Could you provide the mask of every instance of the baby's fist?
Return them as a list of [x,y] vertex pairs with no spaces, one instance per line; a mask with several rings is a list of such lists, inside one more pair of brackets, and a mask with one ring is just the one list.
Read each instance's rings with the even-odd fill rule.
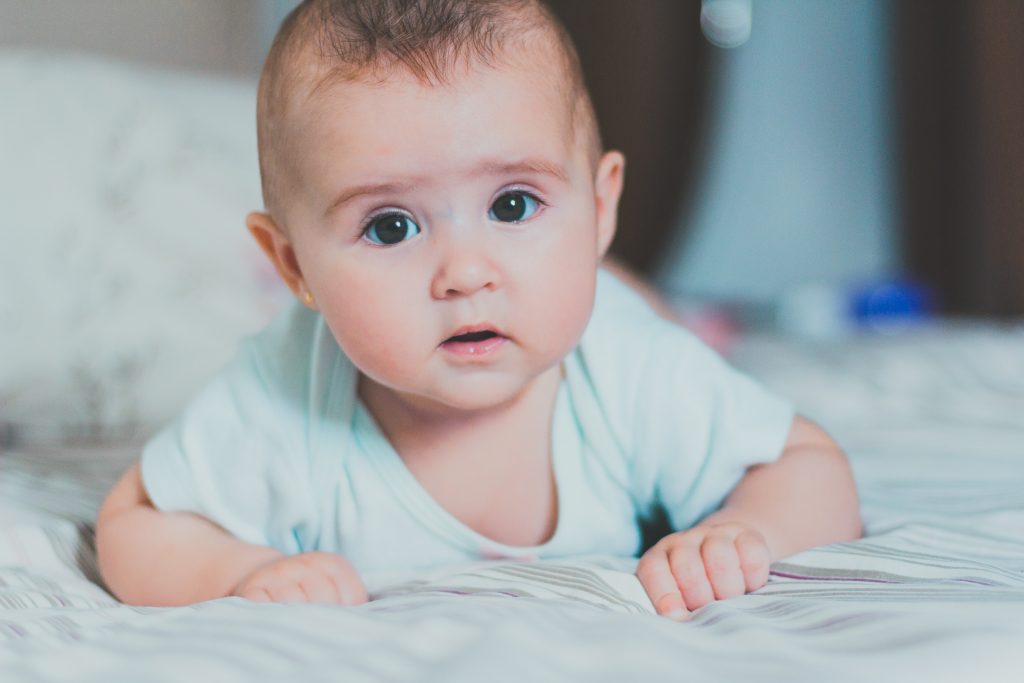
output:
[[715,600],[739,596],[762,587],[767,582],[771,555],[764,538],[758,531],[744,524],[730,522],[721,524],[699,525],[686,531],[670,534],[651,547],[640,559],[636,573],[658,614],[681,620],[689,618],[691,612]]
[[350,605],[362,604],[368,600],[366,590],[353,565],[340,555],[326,552],[310,552],[297,555],[282,557],[259,567],[241,580],[231,594],[259,602],[312,603],[326,603]]

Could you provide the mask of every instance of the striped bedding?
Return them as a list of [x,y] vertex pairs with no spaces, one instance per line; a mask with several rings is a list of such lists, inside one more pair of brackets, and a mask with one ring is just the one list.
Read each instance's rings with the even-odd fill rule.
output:
[[709,605],[681,625],[656,617],[632,572],[635,558],[583,557],[570,562],[478,563],[417,575],[366,576],[373,601],[359,608],[258,604],[231,597],[185,608],[139,608],[120,605],[98,586],[90,521],[105,489],[135,450],[129,444],[115,451],[81,448],[8,450],[0,455],[0,681],[470,681],[488,680],[703,681],[1024,681],[1024,328],[943,325],[891,334],[867,334],[827,346],[756,336],[737,346],[733,359],[829,428],[848,449],[860,489],[867,535],[863,540],[819,548],[776,562],[768,585],[754,594]]

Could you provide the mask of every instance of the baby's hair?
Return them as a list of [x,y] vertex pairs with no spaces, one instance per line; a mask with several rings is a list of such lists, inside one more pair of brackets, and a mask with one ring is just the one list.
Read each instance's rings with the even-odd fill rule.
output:
[[257,117],[260,168],[265,206],[284,228],[280,199],[288,192],[286,176],[289,165],[286,117],[297,96],[310,96],[333,83],[358,80],[383,81],[394,71],[403,69],[425,84],[446,83],[456,77],[458,67],[476,64],[496,66],[509,57],[516,42],[528,47],[531,40],[546,39],[562,57],[562,80],[574,131],[582,136],[592,168],[602,150],[596,119],[573,43],[563,25],[540,0],[305,0],[285,18],[274,40],[264,64],[258,92]]

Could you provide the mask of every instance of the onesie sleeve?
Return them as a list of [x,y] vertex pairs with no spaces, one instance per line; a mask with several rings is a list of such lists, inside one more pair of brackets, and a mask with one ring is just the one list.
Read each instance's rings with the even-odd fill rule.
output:
[[141,457],[141,473],[144,486],[155,507],[163,511],[187,511],[201,514],[244,542],[273,547],[287,554],[299,553],[315,534],[303,437],[304,394],[293,378],[302,374],[289,372],[287,359],[272,355],[283,350],[298,354],[291,362],[301,365],[301,350],[294,347],[282,349],[279,338],[296,330],[290,313],[277,320],[264,332],[243,342],[235,358],[194,397],[179,417],[147,443]]
[[769,392],[756,381],[737,370],[685,328],[660,318],[636,292],[602,271],[594,314],[582,341],[592,383],[622,462],[622,470],[640,515],[647,515],[654,504],[663,506],[675,530],[685,530],[719,507],[750,466],[775,461],[780,455],[793,422],[794,412],[790,402]]
[[656,501],[663,505],[675,530],[687,529],[718,508],[751,466],[773,462],[780,456],[793,422],[794,412],[789,402],[769,392],[753,379],[733,368],[716,353],[683,328],[667,326],[652,337],[646,360],[641,400],[635,418],[638,432],[637,449],[638,473],[648,470],[656,477],[652,487]]

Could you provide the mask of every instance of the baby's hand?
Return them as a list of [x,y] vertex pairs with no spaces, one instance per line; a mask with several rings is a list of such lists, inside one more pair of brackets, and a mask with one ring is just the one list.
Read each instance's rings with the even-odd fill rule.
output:
[[658,614],[679,620],[689,620],[690,613],[714,600],[735,597],[762,587],[767,582],[771,557],[769,549],[762,534],[746,524],[731,522],[721,524],[699,525],[686,531],[670,534],[651,547],[639,560],[636,574],[651,600]]
[[362,604],[367,601],[366,589],[351,563],[339,554],[325,552],[309,552],[301,554],[283,557],[261,566],[247,576],[233,589],[232,594],[259,602],[312,603],[328,603],[348,605]]

